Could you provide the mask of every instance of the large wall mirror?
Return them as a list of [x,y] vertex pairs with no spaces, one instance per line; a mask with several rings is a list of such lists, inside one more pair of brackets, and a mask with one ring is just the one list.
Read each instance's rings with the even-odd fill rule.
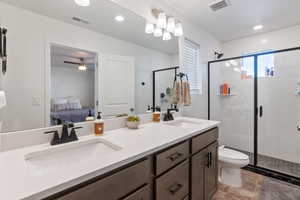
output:
[[91,1],[91,5],[87,7],[78,6],[73,0],[62,0],[58,1],[48,0],[0,0],[0,27],[7,29],[7,68],[4,74],[0,69],[0,96],[5,96],[6,102],[4,106],[0,106],[0,132],[9,132],[46,127],[58,124],[60,120],[71,122],[83,122],[89,114],[94,116],[100,111],[105,118],[114,117],[129,113],[132,107],[137,114],[146,113],[148,105],[152,105],[152,70],[178,66],[178,38],[174,37],[170,40],[164,42],[161,37],[155,37],[151,34],[145,34],[145,28],[146,20],[132,12],[108,0],[99,0]]

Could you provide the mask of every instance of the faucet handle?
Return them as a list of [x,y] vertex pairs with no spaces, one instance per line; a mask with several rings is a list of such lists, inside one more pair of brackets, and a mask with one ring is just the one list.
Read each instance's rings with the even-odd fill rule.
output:
[[70,136],[69,137],[69,141],[77,141],[78,139],[78,137],[75,130],[77,129],[81,129],[83,127],[73,127],[71,130]]
[[44,134],[48,134],[53,133],[54,134],[52,139],[50,143],[52,145],[56,145],[60,144],[61,141],[60,140],[59,135],[57,130],[53,130],[55,131],[50,131],[44,132]]

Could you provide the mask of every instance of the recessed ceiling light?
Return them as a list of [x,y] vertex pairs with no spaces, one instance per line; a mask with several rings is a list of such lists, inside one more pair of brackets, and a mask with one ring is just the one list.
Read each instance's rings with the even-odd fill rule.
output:
[[75,2],[77,5],[87,7],[85,6],[90,6],[90,0],[75,0]]
[[123,22],[125,19],[123,16],[119,15],[115,17],[115,20],[118,22]]
[[263,27],[263,25],[257,25],[252,28],[255,30],[261,30]]

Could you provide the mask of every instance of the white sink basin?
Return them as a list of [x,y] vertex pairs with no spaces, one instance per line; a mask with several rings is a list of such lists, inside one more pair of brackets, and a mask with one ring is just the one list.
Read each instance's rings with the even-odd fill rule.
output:
[[69,169],[73,167],[83,167],[91,164],[96,162],[102,157],[108,156],[113,153],[122,149],[122,148],[108,141],[101,138],[95,138],[87,140],[79,141],[48,147],[43,148],[39,150],[29,153],[25,155],[25,160],[30,168],[31,168],[37,173],[43,173],[58,170],[65,170]]
[[179,120],[177,120],[165,123],[166,125],[178,127],[187,128],[196,128],[202,125],[199,123],[194,122],[189,120],[181,119]]

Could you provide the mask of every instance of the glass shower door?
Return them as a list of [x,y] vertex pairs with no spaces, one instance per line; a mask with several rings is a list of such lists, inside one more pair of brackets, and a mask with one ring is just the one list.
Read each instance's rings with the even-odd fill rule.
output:
[[247,57],[249,58],[244,58],[211,63],[209,68],[210,70],[210,119],[213,120],[221,121],[219,129],[219,139],[220,145],[224,145],[229,148],[235,149],[249,155],[251,159],[251,164],[253,164],[254,136],[254,61],[254,57]]
[[280,53],[261,55],[257,57],[257,99],[258,103],[257,150],[257,166],[284,173],[296,177],[300,177],[300,50]]

